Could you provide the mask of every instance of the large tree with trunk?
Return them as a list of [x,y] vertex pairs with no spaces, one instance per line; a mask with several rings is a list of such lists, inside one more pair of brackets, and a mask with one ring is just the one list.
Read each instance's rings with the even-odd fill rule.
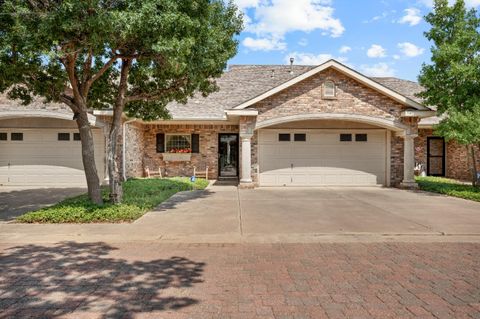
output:
[[480,17],[475,9],[467,10],[463,0],[457,0],[451,7],[447,0],[436,0],[432,12],[425,17],[426,21],[431,25],[431,29],[425,33],[426,38],[432,42],[432,63],[423,65],[419,79],[419,83],[426,89],[420,95],[428,106],[436,106],[439,115],[444,115],[442,120],[436,131],[448,139],[454,139],[468,148],[471,156],[472,180],[473,184],[477,185],[476,157],[475,146],[480,149],[480,130],[478,129],[480,112]]
[[228,61],[236,52],[238,44],[235,38],[242,29],[242,19],[233,3],[220,0],[6,0],[0,3],[0,92],[6,92],[10,98],[22,100],[27,105],[35,95],[44,97],[46,102],[62,102],[71,109],[81,135],[82,155],[90,199],[97,204],[102,202],[99,179],[95,165],[92,133],[87,114],[93,108],[113,108],[113,117],[108,138],[107,161],[110,184],[111,201],[117,203],[121,201],[122,195],[121,176],[117,163],[117,141],[120,134],[123,114],[147,120],[169,117],[165,105],[172,101],[184,102],[195,93],[208,94],[216,90],[215,79],[221,75]]

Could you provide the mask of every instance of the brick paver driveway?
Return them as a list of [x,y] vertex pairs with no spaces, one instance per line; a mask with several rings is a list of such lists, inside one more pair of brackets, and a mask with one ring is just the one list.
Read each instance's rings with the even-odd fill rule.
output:
[[0,246],[0,318],[26,318],[30,316],[41,318],[284,318],[480,318],[480,244],[425,244],[403,243],[351,244],[249,244],[209,245],[163,244],[148,242],[110,245],[102,243],[65,243],[51,245],[26,245],[14,247]]

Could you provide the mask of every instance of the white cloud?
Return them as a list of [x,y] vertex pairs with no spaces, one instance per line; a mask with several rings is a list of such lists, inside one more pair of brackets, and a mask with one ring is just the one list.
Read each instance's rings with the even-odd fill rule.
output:
[[[480,0],[465,0],[465,4],[469,7],[476,7],[480,6]],[[434,7],[433,6],[434,0],[419,0],[419,4],[420,3],[430,8]],[[452,5],[455,3],[455,0],[448,0],[449,4]]]
[[286,48],[286,43],[278,39],[274,38],[257,38],[255,39],[250,37],[246,37],[243,41],[242,44],[247,48],[253,51],[264,51],[281,50],[285,50]]
[[414,26],[420,23],[422,19],[420,15],[420,10],[416,8],[408,8],[403,11],[405,11],[405,15],[399,20],[399,23],[405,24],[409,24],[410,26]]
[[235,4],[239,7],[238,8],[242,10],[251,7],[257,7],[259,4],[259,0],[235,0]]
[[312,53],[298,52],[293,52],[283,57],[286,64],[290,64],[290,58],[294,57],[294,64],[301,65],[319,65],[328,61],[329,60],[334,59],[342,63],[347,64],[347,58],[343,57],[334,57],[333,55],[325,53],[316,55]]
[[298,45],[303,46],[307,46],[308,44],[308,40],[305,38],[303,38],[299,40]]
[[415,57],[420,55],[423,54],[424,50],[424,48],[421,48],[411,43],[408,42],[398,43],[398,47],[402,53],[404,55],[407,57]]
[[373,44],[367,51],[367,56],[371,58],[381,58],[386,56],[386,51],[382,46],[377,44]]
[[393,54],[393,58],[396,60],[399,60],[401,58],[400,55],[396,54],[394,56]]
[[334,17],[334,8],[331,6],[332,0],[297,0],[293,1],[289,0],[236,0],[237,5],[246,13],[248,9],[249,16],[246,15],[245,32],[255,34],[258,39],[266,38],[283,40],[287,33],[298,31],[303,32],[310,32],[316,30],[320,30],[327,35],[334,37],[338,37],[342,35],[345,30],[340,20]]
[[341,47],[339,51],[340,53],[344,54],[350,52],[352,50],[351,47],[345,45]]
[[394,76],[395,74],[395,70],[390,67],[387,63],[377,63],[379,64],[369,65],[361,65],[360,68],[364,74],[368,76],[381,77],[387,77]]

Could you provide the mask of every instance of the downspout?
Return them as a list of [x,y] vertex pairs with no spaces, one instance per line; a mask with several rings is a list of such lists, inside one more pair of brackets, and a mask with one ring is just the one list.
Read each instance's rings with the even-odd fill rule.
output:
[[132,119],[127,121],[126,120],[123,124],[122,133],[122,172],[123,180],[125,181],[127,180],[126,175],[126,158],[125,160],[126,154],[126,130],[127,124],[131,123],[136,121],[138,119]]

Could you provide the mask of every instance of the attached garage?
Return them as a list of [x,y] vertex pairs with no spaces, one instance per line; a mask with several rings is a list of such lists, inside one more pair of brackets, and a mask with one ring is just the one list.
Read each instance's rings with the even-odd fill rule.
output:
[[382,129],[261,129],[258,132],[259,180],[260,186],[364,186],[387,185],[388,158],[387,149],[387,130]]
[[[24,119],[12,119],[0,121],[0,185],[17,186],[86,186],[81,154],[81,144],[78,132],[73,121],[54,119],[22,118]],[[94,127],[93,132],[95,147],[95,158],[100,180],[103,180],[105,167],[104,165],[105,143],[102,130]]]

